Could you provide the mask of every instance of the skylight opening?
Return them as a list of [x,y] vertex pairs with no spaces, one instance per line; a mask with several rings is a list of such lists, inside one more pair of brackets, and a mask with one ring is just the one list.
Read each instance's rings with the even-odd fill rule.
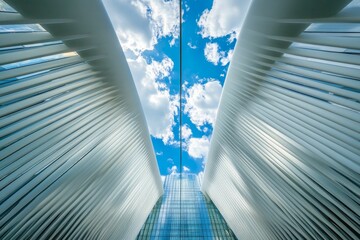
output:
[[[126,57],[142,104],[161,174],[165,175],[182,172],[200,173],[204,170],[221,93],[227,71],[233,55],[236,39],[242,24],[238,19],[239,14],[245,17],[250,2],[234,5],[227,1],[222,3],[214,1],[200,3],[192,1],[181,1],[182,20],[180,17],[180,6],[177,0],[141,2],[130,4],[124,2],[104,1],[105,6]],[[219,15],[231,24],[223,26],[216,20]],[[221,14],[223,11],[232,13],[228,16]]]

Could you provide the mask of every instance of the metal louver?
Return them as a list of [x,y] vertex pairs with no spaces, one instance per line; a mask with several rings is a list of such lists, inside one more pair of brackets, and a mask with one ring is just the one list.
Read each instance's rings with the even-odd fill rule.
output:
[[0,239],[134,239],[163,190],[160,176],[141,105],[125,58],[101,1],[91,0],[44,1],[35,0],[31,1],[6,1],[19,12],[0,11],[0,197]]
[[203,192],[209,195],[239,239],[357,239],[360,234],[360,143],[360,9],[358,4],[351,4],[342,10],[348,1],[273,1],[254,0],[246,17],[240,33],[232,61],[226,79],[204,175]]

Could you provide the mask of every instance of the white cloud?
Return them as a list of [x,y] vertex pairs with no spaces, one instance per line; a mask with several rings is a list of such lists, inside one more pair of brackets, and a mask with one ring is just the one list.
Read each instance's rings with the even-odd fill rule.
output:
[[233,55],[233,51],[231,48],[226,55],[225,51],[220,51],[219,46],[217,43],[206,43],[205,50],[204,48],[204,53],[206,60],[216,65],[220,62],[222,66],[223,66],[227,65],[230,61]]
[[[177,0],[171,0],[167,1],[159,0],[116,0],[118,1],[103,0],[105,6],[107,10],[123,49],[127,57],[137,56],[145,50],[152,50],[157,43],[159,38],[166,37],[170,37],[173,39],[177,39],[179,35],[179,4]],[[175,40],[171,40],[168,44],[174,44]]]
[[176,0],[170,0],[166,1],[162,0],[149,0],[145,1],[148,5],[152,22],[155,28],[155,33],[158,38],[161,37],[170,36],[174,38],[178,38],[179,34],[179,2]]
[[142,56],[140,56],[134,60],[129,59],[129,64],[138,92],[142,105],[147,121],[150,133],[154,137],[162,139],[165,144],[173,144],[174,136],[172,129],[175,124],[175,120],[174,118],[178,113],[179,99],[179,95],[171,95],[169,90],[164,82],[160,80],[169,76],[173,68],[174,64],[172,60],[166,57],[160,62],[152,60],[152,61],[149,65]]
[[190,170],[187,166],[183,166],[183,172],[184,172],[187,173],[185,172],[190,172]]
[[211,10],[205,9],[197,23],[201,29],[200,33],[204,39],[206,37],[216,38],[225,36],[230,34],[230,38],[234,39],[234,33],[236,37],[237,36],[243,21],[244,17],[249,6],[251,1],[249,0],[214,0]]
[[232,32],[234,33],[231,33],[227,41],[228,43],[232,43],[235,39],[236,40],[238,33],[236,32]]
[[210,140],[207,136],[203,136],[200,138],[190,138],[187,142],[187,151],[189,155],[190,156],[196,159],[206,159],[209,150],[210,144]]
[[233,55],[233,50],[229,50],[226,57],[225,56],[220,59],[220,61],[222,65],[223,66],[227,65],[231,60]]
[[177,146],[181,143],[174,139],[174,134],[172,129],[175,124],[175,118],[178,114],[179,100],[179,96],[171,94],[169,88],[162,79],[170,76],[174,63],[170,58],[166,57],[161,61],[155,61],[153,60],[149,63],[143,58],[142,53],[146,50],[153,50],[159,39],[165,37],[169,37],[169,44],[174,45],[179,36],[179,2],[175,0],[103,0],[104,4],[106,8],[125,54],[138,92],[147,121],[150,134],[155,137],[162,139],[165,144]]
[[187,124],[184,124],[181,128],[182,138],[186,140],[187,139],[192,135],[192,131]]
[[180,147],[180,141],[174,140],[170,140],[167,144],[172,146],[175,147]]
[[198,47],[196,45],[192,45],[191,42],[188,42],[187,44],[191,49],[195,49]]
[[216,43],[206,43],[205,50],[204,48],[204,53],[206,60],[214,64],[215,65],[217,65],[221,57],[221,55],[219,51],[219,45]]
[[214,125],[217,111],[222,89],[222,87],[219,81],[214,79],[202,84],[198,83],[186,89],[185,96],[185,106],[184,111],[189,117],[192,123],[196,125],[200,130],[200,127],[207,123]]

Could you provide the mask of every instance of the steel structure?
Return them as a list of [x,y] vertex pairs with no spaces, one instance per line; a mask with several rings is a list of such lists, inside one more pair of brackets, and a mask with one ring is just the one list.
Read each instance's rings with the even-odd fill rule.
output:
[[245,16],[225,82],[205,171],[202,191],[211,198],[239,239],[358,239],[360,232],[360,146],[359,142],[360,124],[360,13],[359,2],[345,7],[350,1],[276,0],[254,0]]
[[160,176],[145,119],[133,80],[119,42],[101,1],[93,0],[38,0],[24,1],[11,0],[7,1],[16,11],[0,11],[0,178],[0,239],[134,239],[138,233],[154,205],[163,192]]

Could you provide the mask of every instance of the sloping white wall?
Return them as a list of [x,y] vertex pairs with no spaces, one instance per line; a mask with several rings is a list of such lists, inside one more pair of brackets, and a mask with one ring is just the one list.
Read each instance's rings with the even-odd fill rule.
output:
[[[225,83],[211,144],[209,156],[206,164],[202,191],[211,198],[239,239],[356,239],[360,231],[359,221],[360,151],[359,137],[360,129],[360,81],[359,54],[360,46],[359,33],[360,11],[358,7],[349,7],[338,13],[348,1],[329,1],[325,4],[315,1],[261,1],[254,0],[241,31]],[[305,30],[310,23],[314,23],[309,29]]]
[[[15,24],[13,31],[0,34],[0,63],[2,68],[0,72],[1,85],[0,90],[0,239],[134,239],[138,233],[154,205],[163,192],[160,176],[144,116],[132,78],[122,51],[107,15],[100,1],[37,1],[8,1],[19,13],[0,12],[1,25]],[[47,31],[39,32],[39,28],[30,26],[30,31],[21,32],[21,26],[40,22]]]

